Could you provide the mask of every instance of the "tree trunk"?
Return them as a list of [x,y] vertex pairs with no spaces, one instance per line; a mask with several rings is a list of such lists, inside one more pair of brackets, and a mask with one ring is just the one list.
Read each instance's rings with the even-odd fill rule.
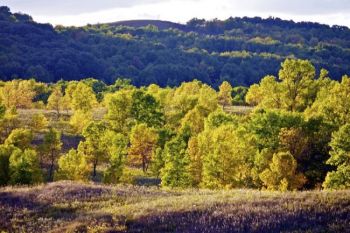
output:
[[97,162],[96,161],[93,165],[93,178],[95,178],[97,174],[95,173],[97,173],[96,170],[97,166]]
[[54,163],[54,153],[52,150],[51,154],[51,158],[49,170],[49,176],[48,178],[49,182],[53,181],[53,177]]

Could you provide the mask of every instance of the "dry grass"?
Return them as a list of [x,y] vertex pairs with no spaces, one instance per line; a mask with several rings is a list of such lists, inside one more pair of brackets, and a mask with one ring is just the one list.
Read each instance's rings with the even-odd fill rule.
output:
[[65,182],[59,182],[33,187],[8,187],[0,189],[0,231],[11,232],[170,232],[349,232],[350,222],[350,191],[328,192],[319,191],[287,193],[267,192],[248,190],[215,191],[203,190],[163,190],[156,187],[128,186],[124,185],[110,186]]
[[253,107],[247,106],[232,106],[230,107],[226,107],[224,108],[225,112],[232,114],[241,115],[246,115],[250,113],[253,109]]

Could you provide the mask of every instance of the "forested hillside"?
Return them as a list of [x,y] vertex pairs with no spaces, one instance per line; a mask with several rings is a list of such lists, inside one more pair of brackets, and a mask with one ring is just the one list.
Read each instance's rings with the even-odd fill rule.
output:
[[68,80],[77,80],[89,77],[93,77],[109,84],[114,83],[116,79],[122,77],[131,79],[133,85],[140,86],[154,83],[163,87],[179,85],[182,81],[190,81],[195,78],[216,88],[224,81],[228,81],[235,86],[242,85],[247,86],[258,82],[267,74],[277,75],[281,62],[287,58],[301,58],[310,60],[316,68],[327,68],[332,78],[340,80],[341,76],[350,72],[350,29],[337,26],[331,27],[315,23],[297,23],[274,18],[265,19],[257,18],[230,18],[224,21],[215,20],[209,21],[194,19],[184,25],[158,21],[129,21],[98,25],[88,25],[84,27],[54,27],[48,24],[38,24],[28,15],[11,13],[8,7],[0,7],[0,80],[10,80],[16,78],[34,78],[39,81],[48,82],[56,82],[61,79]]

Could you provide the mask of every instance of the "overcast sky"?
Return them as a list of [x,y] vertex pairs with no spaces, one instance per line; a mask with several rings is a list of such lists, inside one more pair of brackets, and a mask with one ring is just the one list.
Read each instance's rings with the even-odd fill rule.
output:
[[241,0],[51,0],[0,0],[0,5],[6,5],[10,7],[13,12],[21,12],[29,14],[38,22],[46,23],[78,26],[89,24],[111,22],[123,20],[140,19],[158,19],[184,23],[193,17],[211,19],[216,18],[221,19],[225,19],[231,16],[257,16],[266,17],[273,16],[296,21],[311,21],[324,23],[332,25],[336,24],[350,26],[350,0]]

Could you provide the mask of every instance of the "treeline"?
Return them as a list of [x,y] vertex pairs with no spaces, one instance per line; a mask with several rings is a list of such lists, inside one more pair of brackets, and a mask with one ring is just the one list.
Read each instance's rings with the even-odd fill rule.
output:
[[261,77],[267,74],[277,75],[280,63],[287,58],[297,58],[311,60],[318,70],[322,67],[328,70],[333,78],[338,80],[350,70],[350,30],[345,27],[336,26],[332,27],[315,23],[296,23],[275,18],[230,18],[224,21],[215,20],[209,21],[194,19],[183,25],[172,24],[167,28],[154,21],[162,30],[156,26],[132,27],[115,24],[88,25],[84,27],[66,27],[58,26],[54,29],[51,25],[34,23],[30,16],[22,14],[14,14],[6,7],[0,7],[0,80],[8,80],[23,78],[34,78],[38,81],[50,83],[65,80],[80,80],[91,76],[112,85],[120,77],[129,78],[136,87],[149,85],[153,83],[162,87],[179,85],[183,82],[188,82],[195,79],[217,88],[224,80],[236,86],[249,86],[260,81]]
[[[126,80],[120,80],[109,86],[97,80],[63,81],[50,85],[30,80],[16,80],[0,83],[1,111],[0,181],[2,185],[13,184],[28,184],[62,179],[75,180],[97,180],[98,172],[102,173],[102,181],[106,183],[118,183],[127,167],[140,168],[143,172],[160,178],[162,187],[240,188],[251,188],[275,190],[293,190],[318,188],[335,189],[350,188],[350,180],[350,77],[344,76],[341,82],[331,80],[323,68],[319,73],[309,61],[287,59],[281,66],[278,76],[266,76],[260,83],[251,86],[246,95],[235,91],[227,81],[221,84],[218,91],[197,80],[183,83],[178,87],[162,88],[154,84],[139,89]],[[25,109],[40,108],[55,113],[53,118],[49,119],[41,113],[35,113],[26,124],[22,124],[16,112]],[[249,114],[230,114],[237,95],[255,108]],[[61,135],[70,133],[83,137],[77,148],[62,148]],[[67,124],[71,127],[67,131],[63,124]],[[100,116],[96,116],[96,110],[100,111]]]

